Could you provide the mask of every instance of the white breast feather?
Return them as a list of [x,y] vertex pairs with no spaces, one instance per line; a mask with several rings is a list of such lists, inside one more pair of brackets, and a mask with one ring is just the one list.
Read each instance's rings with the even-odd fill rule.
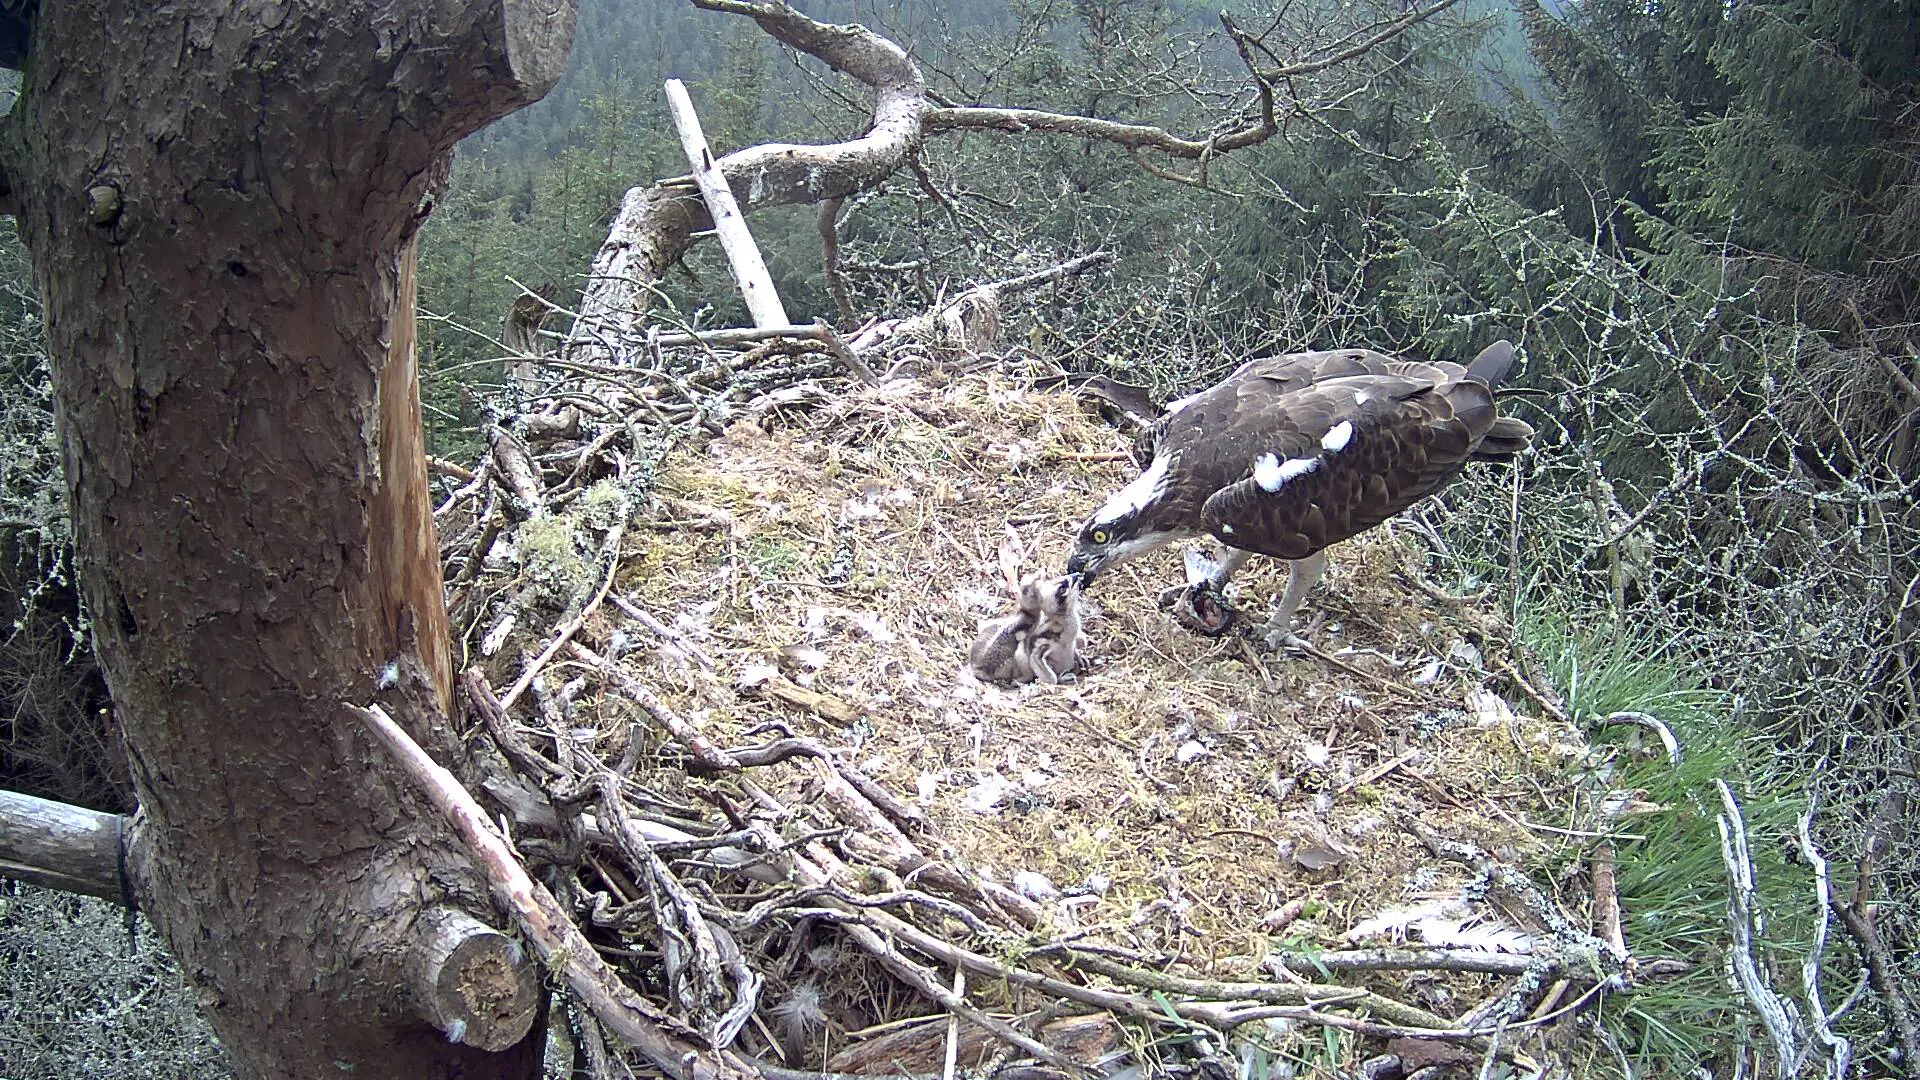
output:
[[1345,420],[1329,429],[1321,441],[1322,448],[1329,452],[1338,452],[1346,447],[1354,434],[1354,426],[1351,420]]
[[1194,394],[1178,399],[1167,404],[1164,411],[1168,416],[1180,411],[1190,405],[1207,391],[1203,390]]

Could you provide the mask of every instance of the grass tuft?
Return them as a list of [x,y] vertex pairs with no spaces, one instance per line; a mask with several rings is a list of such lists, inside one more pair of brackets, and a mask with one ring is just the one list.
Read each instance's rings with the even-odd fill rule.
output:
[[[1610,1039],[1594,1043],[1593,1075],[1642,1077],[1694,1075],[1702,1065],[1723,1076],[1741,1054],[1767,1043],[1745,1001],[1728,981],[1728,882],[1716,820],[1721,808],[1712,781],[1724,778],[1740,801],[1749,834],[1763,928],[1756,943],[1756,960],[1779,992],[1798,987],[1798,962],[1810,945],[1810,872],[1789,858],[1798,814],[1805,805],[1799,777],[1766,737],[1743,722],[1731,694],[1701,685],[1686,657],[1621,627],[1576,631],[1559,622],[1522,620],[1521,636],[1543,661],[1575,722],[1590,731],[1594,743],[1588,776],[1596,799],[1613,792],[1638,792],[1653,809],[1621,819],[1620,830],[1644,839],[1618,841],[1615,866],[1627,945],[1638,959],[1675,958],[1692,965],[1685,974],[1641,981],[1631,994],[1607,996],[1597,1014]],[[1672,765],[1657,738],[1643,727],[1602,724],[1615,712],[1646,712],[1670,727],[1682,750],[1679,765]]]

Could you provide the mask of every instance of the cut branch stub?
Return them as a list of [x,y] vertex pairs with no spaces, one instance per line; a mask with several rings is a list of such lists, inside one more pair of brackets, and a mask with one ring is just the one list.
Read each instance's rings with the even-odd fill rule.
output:
[[515,82],[528,91],[533,99],[542,98],[563,75],[568,60],[576,16],[576,4],[565,0],[506,0],[501,7],[505,33],[507,61]]
[[524,936],[544,962],[565,981],[598,1018],[663,1072],[690,1080],[749,1080],[752,1070],[733,1054],[703,1046],[699,1033],[625,986],[581,933],[572,918],[545,887],[534,881],[498,834],[470,793],[443,767],[434,762],[379,705],[364,708],[350,707],[460,836],[489,880],[495,899],[510,912]]
[[497,1052],[514,1046],[529,1033],[538,1010],[539,992],[537,973],[518,942],[457,908],[436,908],[427,912],[416,926],[414,993],[423,1018],[445,1033],[449,1041]]
[[43,887],[95,896],[124,903],[127,895],[121,869],[120,846],[124,833],[124,820],[119,816],[0,789],[0,875]]

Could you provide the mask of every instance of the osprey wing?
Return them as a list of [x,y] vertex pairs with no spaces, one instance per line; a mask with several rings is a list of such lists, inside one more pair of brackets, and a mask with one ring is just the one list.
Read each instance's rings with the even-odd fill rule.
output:
[[1404,374],[1373,374],[1330,379],[1279,397],[1268,405],[1264,430],[1278,436],[1261,443],[1226,438],[1219,445],[1238,451],[1237,468],[1202,504],[1201,524],[1226,544],[1270,556],[1298,560],[1382,522],[1445,485],[1460,470],[1496,422],[1491,390],[1481,381],[1452,377],[1438,365],[1422,365],[1445,381],[1419,377],[1407,365]]

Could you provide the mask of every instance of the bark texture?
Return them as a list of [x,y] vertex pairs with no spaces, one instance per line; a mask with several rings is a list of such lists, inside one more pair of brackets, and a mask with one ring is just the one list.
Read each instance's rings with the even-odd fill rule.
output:
[[130,751],[141,810],[133,848],[140,900],[167,938],[241,1076],[535,1076],[538,1039],[499,1055],[452,1043],[422,1018],[406,991],[413,921],[440,901],[492,917],[466,855],[341,704],[380,698],[444,761],[457,749],[439,706],[446,684],[437,560],[432,555],[408,326],[393,317],[410,296],[403,258],[430,187],[457,138],[544,94],[560,73],[573,22],[572,0],[366,0],[238,4],[212,1],[44,0],[32,17],[20,99],[0,132],[0,158],[45,303],[77,545],[99,651]]

